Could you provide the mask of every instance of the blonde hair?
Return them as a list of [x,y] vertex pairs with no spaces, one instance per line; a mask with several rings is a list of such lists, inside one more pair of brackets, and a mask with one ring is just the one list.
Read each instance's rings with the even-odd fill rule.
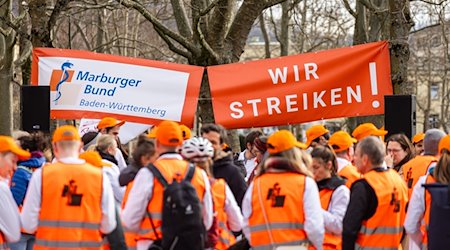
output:
[[[311,177],[314,175],[308,170],[308,167],[312,162],[311,156],[302,150],[296,147],[287,150],[275,155],[270,156],[261,163],[257,175],[261,175],[268,171],[269,168],[275,168],[279,169],[299,173]],[[277,159],[287,161],[285,162],[289,164],[277,164],[275,162]],[[270,164],[274,162],[275,164]]]
[[[117,148],[117,142],[114,136],[112,135],[106,134],[102,134],[98,139],[96,145],[96,149],[101,152],[105,152],[109,147],[116,146]],[[89,147],[88,150],[90,149]]]
[[450,152],[446,149],[441,150],[441,155],[439,160],[434,170],[434,178],[435,178],[437,182],[444,184],[450,184]]

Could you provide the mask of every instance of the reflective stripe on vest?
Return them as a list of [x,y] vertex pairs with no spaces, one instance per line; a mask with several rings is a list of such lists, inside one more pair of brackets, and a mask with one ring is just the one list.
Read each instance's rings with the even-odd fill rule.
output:
[[403,223],[405,216],[405,209],[407,201],[407,190],[406,185],[398,173],[391,169],[383,171],[372,170],[364,174],[364,178],[374,191],[376,195],[378,206],[373,216],[367,220],[363,222],[357,238],[357,242],[359,246],[365,249],[391,249],[389,248],[397,249],[400,243]]
[[307,240],[298,240],[294,241],[291,241],[287,242],[270,244],[253,247],[250,249],[259,250],[272,250],[276,247],[285,246],[298,246],[303,244],[307,246],[309,243],[309,241]]
[[81,229],[99,229],[100,223],[79,222],[75,221],[66,221],[46,220],[39,220],[39,224],[37,225],[44,227],[64,228]]
[[358,250],[396,250],[400,249],[397,247],[393,247],[389,248],[385,247],[363,247],[361,246],[357,243],[355,243],[355,249]]
[[361,233],[366,234],[372,234],[370,235],[377,234],[397,234],[402,232],[403,231],[403,227],[402,226],[398,227],[385,227],[367,228],[366,226],[362,226],[360,230]]
[[[283,223],[285,222],[279,223],[273,222],[269,222],[268,224],[271,230],[285,230],[298,229],[302,229],[303,231],[303,224],[301,223]],[[268,229],[266,224],[259,224],[261,225],[257,225],[249,226],[249,229],[252,234],[253,233],[263,231],[269,230]]]
[[48,240],[36,239],[35,244],[37,246],[47,247],[58,248],[75,248],[73,249],[82,248],[99,248],[102,246],[102,242],[90,241],[52,241]]
[[[138,232],[138,234],[142,236],[143,235],[150,234],[148,233],[153,233],[153,228],[144,228],[146,229],[141,228]],[[162,213],[158,213],[154,212],[152,213],[150,213],[152,217],[152,220],[157,220],[161,221],[162,219]],[[149,220],[150,218],[146,212],[144,219],[145,219]],[[161,225],[159,225],[154,227],[156,228],[154,229],[159,230],[161,227]]]

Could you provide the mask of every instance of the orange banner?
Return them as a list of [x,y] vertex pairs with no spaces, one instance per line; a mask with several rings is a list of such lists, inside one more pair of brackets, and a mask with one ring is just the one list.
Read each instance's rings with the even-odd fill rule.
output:
[[161,120],[174,120],[192,128],[196,110],[199,90],[204,71],[203,67],[110,55],[83,51],[47,48],[37,48],[33,50],[32,81],[34,85],[50,86],[50,98],[51,118],[69,119],[96,118],[100,119],[106,116],[110,116],[131,122],[147,124],[156,124]]
[[393,93],[390,75],[390,64],[388,46],[388,42],[376,42],[367,44],[312,53],[256,61],[214,66],[207,68],[216,123],[220,124],[228,128],[243,128],[294,124],[332,118],[384,114],[384,95],[389,95]]

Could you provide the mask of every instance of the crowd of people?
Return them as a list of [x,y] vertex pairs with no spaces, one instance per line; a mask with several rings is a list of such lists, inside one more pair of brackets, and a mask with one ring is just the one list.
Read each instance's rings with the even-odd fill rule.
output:
[[111,117],[104,117],[97,126],[97,130],[80,135],[76,127],[69,125],[57,127],[49,142],[42,132],[17,132],[12,137],[0,135],[0,249],[22,250],[37,249],[193,249],[346,249],[427,249],[434,236],[430,234],[430,209],[432,197],[423,184],[439,183],[450,185],[450,136],[437,129],[431,129],[410,139],[403,134],[394,134],[385,139],[388,132],[370,123],[361,124],[350,134],[342,130],[332,133],[323,125],[312,126],[306,132],[306,143],[301,143],[289,130],[280,130],[266,136],[259,130],[252,131],[245,137],[245,150],[235,155],[227,144],[227,131],[218,124],[204,124],[196,137],[188,127],[171,121],[164,121],[138,137],[136,144],[130,152],[124,149],[118,136],[124,122]]

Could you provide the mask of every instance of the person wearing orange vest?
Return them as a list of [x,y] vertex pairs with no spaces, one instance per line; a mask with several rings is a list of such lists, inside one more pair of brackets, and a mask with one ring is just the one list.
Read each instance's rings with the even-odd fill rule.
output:
[[269,156],[262,164],[255,179],[250,185],[244,197],[242,207],[244,218],[244,227],[243,231],[251,246],[254,250],[267,249],[274,249],[280,246],[295,246],[312,244],[316,249],[323,250],[324,222],[317,185],[312,178],[303,160],[304,154],[300,148],[306,148],[305,144],[297,141],[293,134],[286,130],[280,130],[269,136],[267,143]]
[[372,123],[363,123],[358,126],[353,130],[352,135],[357,141],[360,141],[366,137],[371,136],[376,136],[381,139],[383,137],[389,132],[383,129],[379,129]]
[[444,172],[448,171],[449,166],[447,165],[450,161],[450,135],[447,135],[440,140],[438,147],[439,157],[439,162],[431,164],[429,173],[424,176],[421,176],[414,187],[410,201],[404,225],[405,229],[409,236],[412,242],[416,245],[416,249],[427,249],[428,239],[427,232],[429,221],[431,202],[431,197],[429,193],[421,184],[428,184],[436,182],[447,184],[450,179],[443,180]]
[[[126,229],[135,232],[146,235],[138,239],[137,246],[138,250],[147,250],[155,240],[162,238],[161,227],[162,223],[163,187],[161,183],[154,177],[152,172],[147,168],[141,168],[136,176],[135,180],[128,197],[125,207],[122,212],[123,223]],[[160,157],[153,163],[162,174],[166,180],[171,180],[178,175],[184,176],[188,168],[188,164],[177,152],[177,148],[181,145],[183,141],[181,129],[177,123],[170,121],[163,121],[157,127],[155,144],[157,153]],[[211,227],[213,215],[213,206],[209,182],[208,178],[205,172],[197,167],[191,182],[195,189],[202,204],[202,208],[203,222],[207,231]],[[152,216],[151,220],[147,214],[147,211]],[[153,229],[152,222],[155,227],[156,231]]]
[[316,146],[311,153],[312,158],[313,160],[310,168],[313,172],[314,178],[318,185],[325,226],[325,236],[323,245],[323,249],[328,250],[341,249],[342,241],[342,223],[350,198],[350,190],[344,185],[346,181],[338,176],[337,173],[338,164],[335,155],[330,147]]
[[346,179],[347,180],[345,184],[349,189],[353,183],[361,177],[361,174],[357,171],[356,167],[352,165],[353,158],[354,154],[354,150],[353,146],[357,141],[353,138],[346,132],[341,130],[336,132],[332,134],[328,142],[328,143],[333,149],[336,154],[338,167],[337,170],[338,175]]
[[424,154],[417,156],[405,164],[403,166],[403,173],[404,179],[407,184],[408,190],[408,198],[410,198],[414,187],[420,177],[426,175],[429,167],[432,162],[437,160],[436,156],[439,154],[438,148],[439,142],[445,135],[445,133],[438,129],[430,129],[426,131],[424,142]]
[[122,148],[119,137],[120,127],[125,124],[125,121],[120,121],[112,117],[105,117],[100,120],[100,121],[97,126],[98,132],[101,134],[109,134],[114,136],[117,142],[118,147],[114,155],[116,159],[117,163],[116,165],[118,166],[120,170],[124,169],[127,165],[127,161],[128,157],[126,153]]
[[412,139],[413,140],[411,140],[415,150],[415,155],[422,155],[424,151],[423,141],[425,136],[425,133],[419,133],[415,135],[414,135]]
[[24,231],[31,234],[36,233],[36,241],[33,249],[101,249],[102,243],[102,234],[107,234],[114,230],[116,226],[114,199],[110,182],[100,169],[94,167],[78,157],[83,144],[76,128],[66,124],[56,129],[53,135],[52,142],[55,158],[52,164],[46,165],[34,172],[30,182],[21,215],[22,224]]
[[30,153],[24,150],[17,145],[12,137],[0,135],[0,249],[9,249],[8,243],[16,242],[19,241],[21,233],[20,228],[20,223],[19,210],[10,190],[9,181],[17,166],[17,161],[29,159],[31,155]]
[[[242,230],[243,218],[234,196],[224,179],[214,179],[212,176],[212,168],[214,152],[214,149],[211,143],[207,139],[194,137],[184,142],[181,151],[181,155],[187,160],[205,170],[210,179],[213,200],[214,202],[214,210],[218,224],[216,229],[218,236],[217,242],[209,242],[209,246],[211,249],[224,250],[228,249],[229,246],[235,243],[235,237],[232,232],[238,232]],[[216,232],[212,232],[213,236]]]
[[306,130],[306,139],[307,137],[306,145],[307,147],[311,147],[313,148],[318,145],[323,145],[323,146],[327,145],[328,140],[330,136],[328,128],[327,130],[324,125],[320,124],[318,125],[314,125],[310,127],[310,128]]
[[[103,244],[104,242],[103,249],[105,250],[109,249],[120,250],[127,250],[123,229],[120,223],[121,223],[120,218],[116,210],[116,219],[117,225],[115,229],[110,234],[106,235],[103,239]],[[107,160],[102,159],[101,155],[96,151],[87,151],[80,154],[79,158],[84,160],[95,167],[100,168],[109,178],[111,185],[114,181],[118,183],[117,178],[119,176],[111,175],[110,169],[115,165]],[[102,137],[110,135],[103,135],[99,138],[98,143],[102,141]],[[114,194],[114,185],[112,185],[113,192]],[[112,139],[114,142],[115,144],[115,139]]]
[[[136,148],[132,151],[130,163],[127,168],[122,171],[119,177],[119,182],[121,186],[126,186],[126,190],[123,199],[121,208],[124,209],[127,202],[130,191],[133,185],[135,176],[141,168],[146,166],[150,163],[152,163],[156,160],[157,156],[155,149],[154,141],[147,136],[140,136],[137,143]],[[125,239],[129,250],[137,250],[137,241],[139,237],[146,237],[144,236],[140,236],[136,233],[128,230],[124,230]]]
[[378,138],[373,136],[369,136],[360,141],[356,148],[354,159],[355,164],[359,171],[363,174],[363,178],[357,181],[352,185],[350,200],[343,222],[342,245],[343,250],[364,249],[398,249],[401,240],[407,200],[407,189],[405,184],[396,171],[382,166],[385,156],[385,147],[382,141]]

